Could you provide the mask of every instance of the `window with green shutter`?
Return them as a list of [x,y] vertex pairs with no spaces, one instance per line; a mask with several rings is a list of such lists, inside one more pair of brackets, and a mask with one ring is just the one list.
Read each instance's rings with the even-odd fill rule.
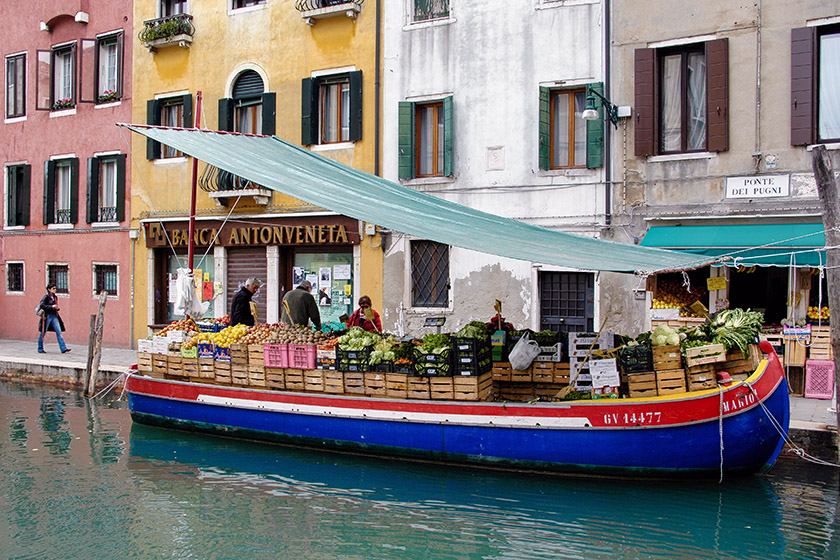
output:
[[302,79],[302,110],[301,141],[302,145],[325,144],[360,141],[362,137],[362,71],[354,71],[348,73]]
[[538,153],[540,169],[595,168],[603,166],[604,118],[591,121],[583,120],[582,114],[586,106],[587,88],[601,92],[604,86],[598,82],[581,88],[563,89],[540,88],[539,105],[539,146]]
[[27,164],[20,165],[11,165],[6,168],[7,193],[6,204],[6,209],[7,213],[6,217],[8,226],[24,226],[29,225],[30,193],[30,188],[31,166]]
[[400,102],[399,107],[399,129],[398,133],[399,153],[399,178],[404,179],[420,177],[453,176],[454,151],[453,98],[449,96],[440,100],[425,102]]

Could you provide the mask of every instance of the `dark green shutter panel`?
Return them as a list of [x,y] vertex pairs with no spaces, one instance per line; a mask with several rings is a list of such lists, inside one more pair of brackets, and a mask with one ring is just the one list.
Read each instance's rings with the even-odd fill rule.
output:
[[[595,120],[590,120],[586,121],[586,167],[591,169],[602,167],[604,159],[604,142],[605,110],[599,98],[596,97],[596,105],[598,108],[599,118]],[[589,89],[603,95],[604,89],[602,82],[589,84]]]
[[400,102],[398,112],[398,147],[399,151],[398,162],[398,175],[400,179],[412,179],[415,175],[414,143],[415,141],[415,116],[414,103],[410,102]]
[[276,132],[276,93],[272,92],[267,92],[262,95],[262,135],[274,136]]
[[218,102],[218,126],[220,131],[233,131],[234,127],[233,125],[234,103],[232,98],[221,98]]
[[354,142],[362,139],[362,110],[363,106],[362,93],[362,71],[349,72],[349,88],[350,102],[349,125],[349,140]]
[[317,102],[318,86],[318,82],[317,78],[303,78],[302,83],[301,100],[302,104],[301,139],[301,145],[308,145],[316,144],[318,140],[318,106]]
[[55,189],[56,167],[54,161],[50,160],[45,162],[44,167],[44,179],[43,202],[43,222],[45,225],[54,223],[55,205]]
[[[152,125],[160,125],[160,104],[158,100],[147,100],[147,124]],[[161,155],[161,148],[160,143],[147,138],[147,159],[159,159]]]
[[454,135],[453,116],[453,97],[450,96],[443,99],[444,123],[444,140],[443,144],[444,154],[444,163],[443,176],[453,176],[453,170]]
[[193,99],[191,94],[185,94],[182,99],[183,106],[182,123],[183,128],[193,128]]
[[21,221],[15,225],[29,226],[30,222],[30,197],[31,165],[27,164],[22,166],[22,179],[23,183],[20,190],[21,194],[21,199],[18,203],[21,209]]
[[79,176],[79,158],[70,158],[71,185],[70,188],[70,223],[74,224],[78,223]]
[[20,179],[16,167],[9,167],[7,170],[7,176],[9,183],[8,196],[6,200],[6,215],[8,226],[17,226],[17,215],[19,202],[17,195],[18,191],[21,186],[18,182]]
[[116,188],[116,222],[122,222],[125,218],[125,207],[126,185],[126,154],[121,154],[117,156],[116,163],[117,167]]
[[98,211],[99,203],[98,199],[99,181],[99,175],[100,163],[99,158],[92,157],[87,160],[87,182],[86,205],[86,223],[92,223],[98,221]]
[[539,98],[539,145],[538,149],[539,169],[549,170],[551,165],[550,156],[551,141],[550,136],[550,89],[546,87],[540,87]]

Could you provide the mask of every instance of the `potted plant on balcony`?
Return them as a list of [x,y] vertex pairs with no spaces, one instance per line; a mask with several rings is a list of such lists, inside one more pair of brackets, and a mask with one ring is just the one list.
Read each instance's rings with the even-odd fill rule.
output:
[[174,38],[183,35],[190,37],[192,36],[193,30],[191,23],[186,19],[180,18],[169,18],[167,19],[157,20],[146,22],[146,27],[139,33],[139,39],[147,46],[159,45],[170,41]]
[[105,103],[113,101],[117,99],[117,92],[112,90],[105,90],[102,94],[98,96],[97,101],[99,103]]
[[61,110],[71,108],[74,106],[73,100],[69,98],[60,99],[55,101],[51,107],[53,111]]

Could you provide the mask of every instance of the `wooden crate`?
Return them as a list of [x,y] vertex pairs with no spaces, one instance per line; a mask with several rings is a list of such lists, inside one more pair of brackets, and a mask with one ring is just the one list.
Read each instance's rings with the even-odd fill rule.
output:
[[182,359],[180,356],[168,356],[167,363],[167,372],[168,376],[178,378],[189,377],[183,373]]
[[530,383],[533,381],[532,368],[530,367],[526,370],[519,370],[511,369],[511,375],[510,380],[511,382],[526,383]]
[[804,367],[810,348],[795,340],[790,340],[785,342],[785,364],[794,367]]
[[712,344],[697,347],[687,348],[686,353],[686,366],[693,366],[726,361],[725,347],[721,344]]
[[656,372],[656,377],[657,395],[663,395],[686,392],[686,373],[681,367],[680,369],[660,370]]
[[454,399],[454,385],[452,377],[429,377],[430,385],[430,398],[435,399],[450,400]]
[[249,385],[249,375],[248,366],[234,363],[231,363],[231,376],[232,384],[237,385],[245,386]]
[[237,364],[247,366],[248,364],[249,356],[248,345],[235,343],[230,345],[231,360],[232,364]]
[[286,390],[295,391],[304,391],[305,387],[304,370],[297,368],[286,368],[284,374]]
[[152,362],[151,371],[162,375],[167,373],[168,369],[168,356],[165,354],[152,354]]
[[198,376],[206,381],[215,379],[215,361],[210,358],[198,358]]
[[365,378],[363,372],[343,372],[344,376],[344,392],[348,394],[352,394],[365,395]]
[[248,358],[248,365],[264,366],[264,349],[263,345],[259,344],[252,344],[247,346]]
[[369,396],[383,397],[387,395],[386,380],[386,374],[382,372],[366,372],[364,375],[365,394]]
[[304,384],[306,392],[324,392],[325,385],[324,382],[324,374],[323,370],[304,370]]
[[250,386],[259,387],[266,387],[265,367],[261,365],[256,365],[249,363],[248,370],[248,381]]
[[555,398],[561,390],[568,386],[568,383],[563,384],[555,383],[538,383],[534,385],[534,393],[536,397],[547,399]]
[[808,349],[808,358],[820,360],[833,360],[833,350],[830,339],[830,326],[811,326],[811,343]]
[[401,373],[386,373],[386,396],[393,398],[399,398],[403,399],[408,398],[408,375]]
[[198,360],[197,358],[182,358],[182,365],[183,377],[191,378],[195,378],[200,377],[199,373]]
[[555,363],[551,362],[540,361],[538,362],[534,362],[532,366],[532,380],[536,383],[552,383],[554,379]]
[[420,377],[412,376],[407,378],[407,397],[410,399],[430,399],[430,383],[428,377]]
[[152,372],[152,354],[145,352],[137,352],[137,362],[138,370],[142,372]]
[[511,366],[509,362],[494,362],[491,372],[494,380],[504,382],[510,381],[511,375]]
[[571,382],[570,369],[570,363],[556,363],[555,366],[553,379],[553,383],[557,383],[567,385]]
[[283,368],[264,367],[265,384],[268,388],[284,390],[285,388],[285,369]]
[[627,379],[629,394],[631,398],[640,397],[657,396],[656,372],[642,372],[640,373],[633,373],[627,374]]
[[323,370],[324,380],[324,393],[341,394],[345,392],[344,379],[344,372],[333,370]]
[[493,395],[493,374],[490,372],[477,376],[457,376],[453,377],[453,392],[455,400],[474,401],[483,401],[490,400]]
[[498,386],[498,395],[500,399],[508,401],[515,401],[515,402],[532,400],[536,397],[534,385],[518,384],[512,383],[500,383]]
[[663,370],[670,370],[682,367],[682,358],[679,345],[668,345],[664,346],[652,346],[653,362],[654,371]]
[[219,384],[225,384],[229,385],[232,384],[231,369],[231,364],[219,361],[216,361],[214,367],[215,378],[215,382]]
[[715,388],[717,387],[716,375],[715,372],[707,372],[701,373],[687,374],[687,379],[689,391],[696,391]]

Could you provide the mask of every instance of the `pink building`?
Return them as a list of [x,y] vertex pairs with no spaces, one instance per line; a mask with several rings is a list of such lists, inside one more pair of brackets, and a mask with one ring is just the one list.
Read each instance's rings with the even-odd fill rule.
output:
[[[3,122],[0,126],[0,163],[3,172],[2,223],[0,249],[4,286],[0,293],[0,339],[32,340],[35,354],[39,325],[34,310],[44,293],[47,282],[56,282],[67,344],[88,344],[91,316],[97,312],[100,292],[107,292],[103,344],[130,347],[133,336],[130,317],[133,302],[131,252],[135,237],[130,230],[130,158],[128,136],[114,123],[131,121],[132,1],[36,0],[32,2],[0,2],[0,21],[5,22],[0,44],[5,79]],[[58,352],[53,332],[45,337],[47,352]]]

